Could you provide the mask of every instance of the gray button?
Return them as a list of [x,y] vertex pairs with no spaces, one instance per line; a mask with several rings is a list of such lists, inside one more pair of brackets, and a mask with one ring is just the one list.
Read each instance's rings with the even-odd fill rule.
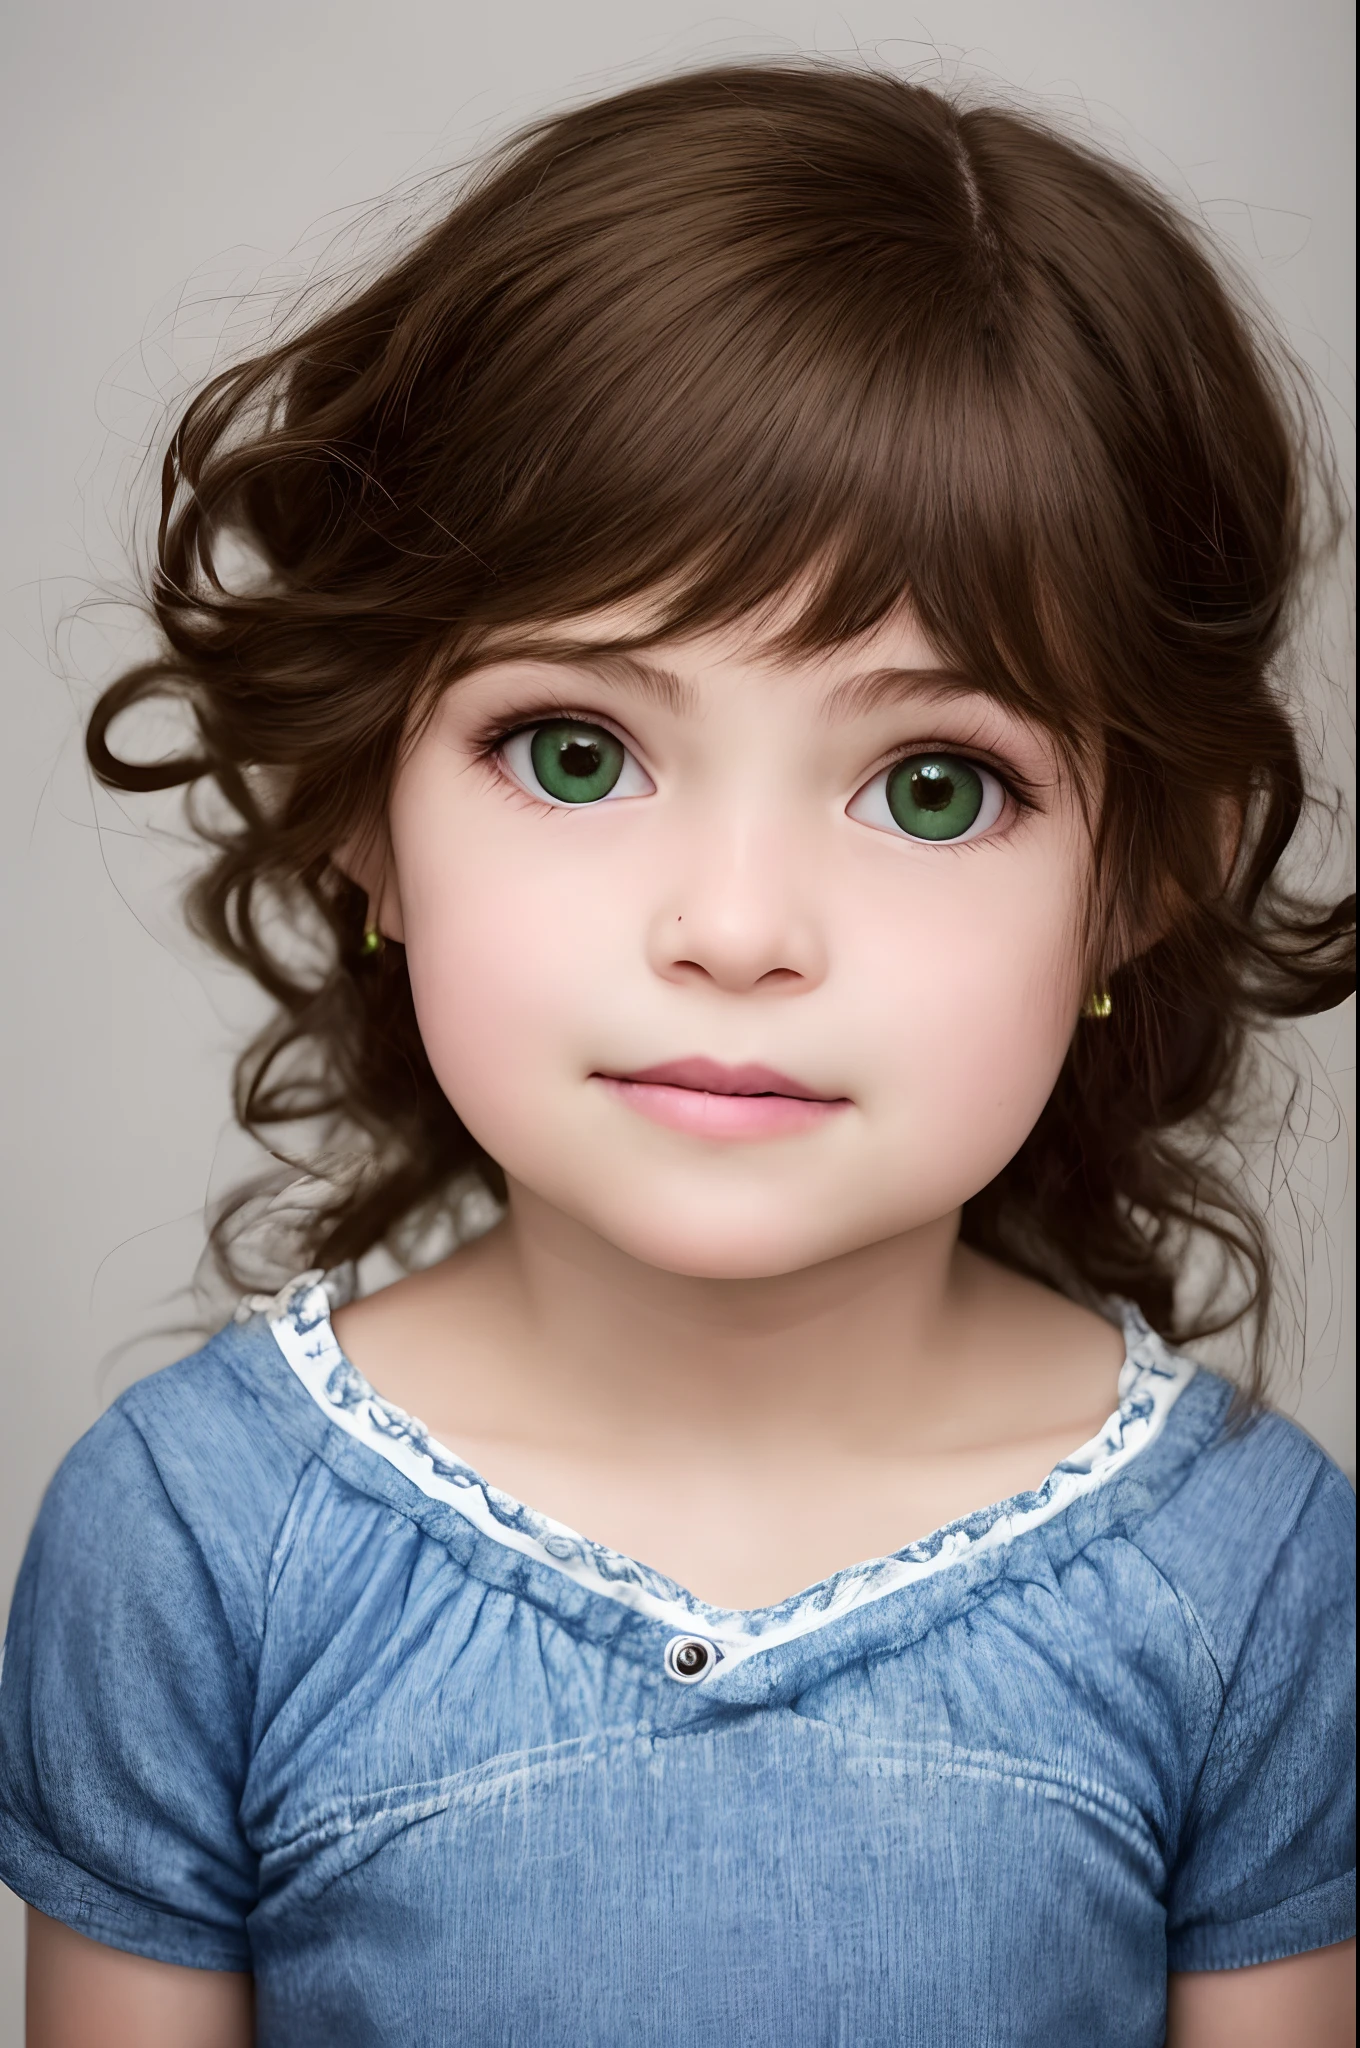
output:
[[713,1644],[702,1638],[690,1635],[678,1635],[670,1640],[663,1655],[666,1672],[679,1683],[692,1684],[704,1678],[713,1668],[717,1660],[717,1653]]

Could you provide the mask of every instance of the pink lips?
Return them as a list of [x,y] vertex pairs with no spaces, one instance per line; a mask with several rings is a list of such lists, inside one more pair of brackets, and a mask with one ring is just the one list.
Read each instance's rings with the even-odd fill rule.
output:
[[757,1063],[730,1067],[706,1058],[699,1057],[661,1064],[623,1076],[601,1074],[594,1077],[626,1104],[653,1121],[673,1129],[715,1139],[738,1139],[791,1134],[812,1128],[848,1105],[846,1098],[828,1098],[794,1079]]

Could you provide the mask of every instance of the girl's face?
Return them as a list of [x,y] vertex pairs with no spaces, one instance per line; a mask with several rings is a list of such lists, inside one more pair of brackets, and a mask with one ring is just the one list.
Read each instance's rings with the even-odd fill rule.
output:
[[419,1024],[434,1071],[461,1119],[509,1179],[649,1265],[688,1275],[747,1279],[792,1271],[948,1216],[999,1172],[1034,1125],[1061,1067],[1082,996],[1090,850],[1079,801],[1043,735],[946,673],[918,627],[901,617],[851,647],[806,661],[777,658],[736,634],[710,634],[636,654],[493,661],[451,687],[399,772],[391,803],[392,864],[381,910],[383,929],[405,943]]

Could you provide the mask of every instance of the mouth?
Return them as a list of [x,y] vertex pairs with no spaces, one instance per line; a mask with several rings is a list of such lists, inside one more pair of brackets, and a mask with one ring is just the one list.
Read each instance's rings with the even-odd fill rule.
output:
[[745,1139],[792,1134],[816,1127],[850,1105],[847,1097],[829,1097],[799,1080],[759,1064],[728,1066],[707,1058],[697,1057],[661,1064],[626,1074],[597,1074],[592,1076],[630,1109],[666,1127],[714,1139]]

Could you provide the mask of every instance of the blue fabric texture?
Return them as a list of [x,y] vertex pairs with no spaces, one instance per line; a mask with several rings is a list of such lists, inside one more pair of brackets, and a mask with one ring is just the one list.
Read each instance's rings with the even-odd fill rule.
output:
[[262,2048],[508,2048],[982,2044],[1151,2048],[1163,2038],[1167,1970],[1236,1968],[1339,1941],[1353,1933],[1353,1492],[1316,1445],[1278,1416],[1225,1431],[1231,1389],[1133,1328],[1118,1417],[1040,1489],[759,1615],[732,1615],[507,1499],[374,1393],[335,1348],[322,1291],[311,1275],[281,1303],[228,1327],[195,1356],[132,1387],[70,1453],[47,1494],[15,1591],[0,1689],[0,1877],[42,1911],[118,1948],[196,1967],[254,1970]]

